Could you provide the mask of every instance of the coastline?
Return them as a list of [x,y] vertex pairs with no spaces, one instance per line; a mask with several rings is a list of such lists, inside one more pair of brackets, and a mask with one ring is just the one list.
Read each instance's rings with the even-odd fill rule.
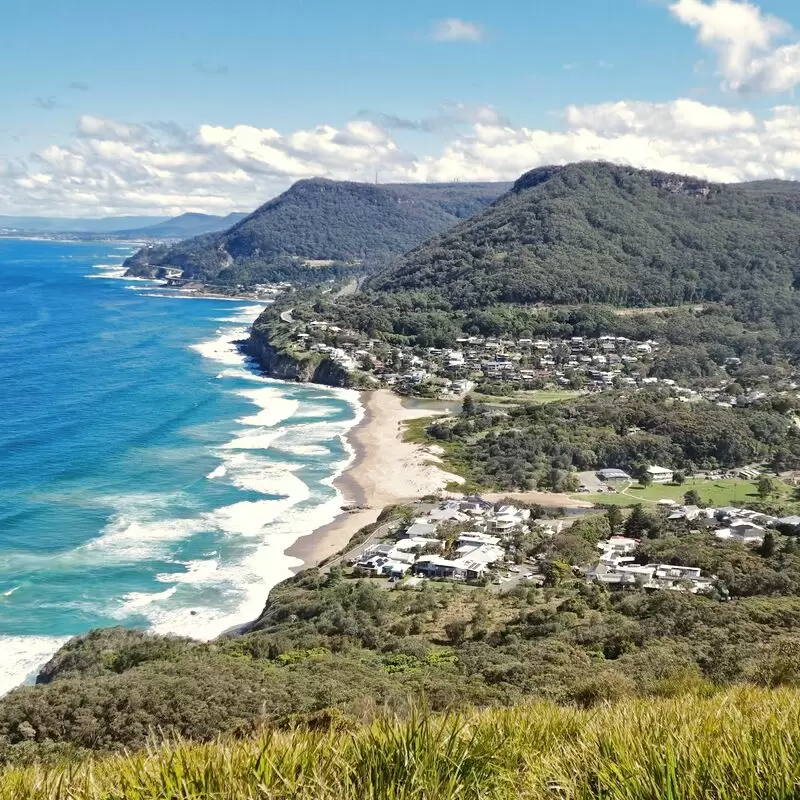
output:
[[[433,447],[403,441],[404,423],[414,419],[447,413],[430,407],[405,406],[401,397],[386,389],[361,392],[360,396],[364,410],[363,419],[346,435],[354,453],[354,459],[333,484],[342,496],[342,505],[364,506],[352,511],[342,511],[332,521],[295,541],[284,553],[303,562],[292,569],[293,573],[315,566],[345,548],[351,539],[361,528],[375,522],[384,506],[410,501],[429,494],[454,497],[460,496],[444,489],[451,482],[464,482],[462,477],[445,471],[439,464],[440,460]],[[591,504],[560,494],[535,491],[483,494],[487,499],[495,501],[508,496],[516,499],[549,507],[590,508]]]
[[434,414],[431,409],[407,407],[400,396],[386,389],[360,392],[361,402],[364,408],[363,419],[346,434],[348,441],[354,451],[354,459],[333,484],[342,496],[342,505],[364,506],[353,511],[342,511],[332,521],[301,538],[291,545],[286,554],[303,562],[292,569],[295,573],[314,566],[344,548],[355,533],[363,527],[374,522],[385,506],[411,500],[427,494],[438,494],[452,481],[462,482],[461,477],[445,471],[436,463],[439,459],[431,450],[423,446],[403,441],[404,424],[408,421]]

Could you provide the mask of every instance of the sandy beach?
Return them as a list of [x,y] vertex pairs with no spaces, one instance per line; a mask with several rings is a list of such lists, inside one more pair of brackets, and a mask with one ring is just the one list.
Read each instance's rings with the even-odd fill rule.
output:
[[[356,454],[354,462],[335,484],[343,496],[343,505],[358,505],[366,508],[340,514],[332,522],[295,542],[286,553],[303,561],[303,568],[312,566],[341,550],[359,529],[375,521],[381,510],[388,505],[408,501],[425,495],[442,493],[449,482],[463,482],[460,477],[442,470],[435,446],[426,446],[403,441],[404,423],[412,419],[431,416],[437,412],[429,408],[405,407],[402,398],[387,389],[361,393],[365,411],[364,420],[348,435]],[[583,507],[589,505],[565,496],[540,492],[526,492],[513,495],[518,499],[551,507]]]

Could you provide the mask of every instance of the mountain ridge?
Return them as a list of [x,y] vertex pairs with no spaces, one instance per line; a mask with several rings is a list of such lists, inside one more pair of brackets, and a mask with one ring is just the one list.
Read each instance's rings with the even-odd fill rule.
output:
[[582,162],[558,167],[540,167],[526,173],[515,182],[511,190],[477,215],[426,241],[369,279],[366,287],[383,293],[425,291],[433,304],[458,308],[483,307],[494,303],[551,304],[607,303],[618,306],[678,305],[685,302],[722,301],[748,292],[794,290],[800,280],[800,214],[800,183],[715,184],[698,178],[597,162]]
[[[256,281],[322,279],[374,268],[390,261],[431,235],[449,227],[487,205],[509,187],[508,183],[398,184],[370,184],[315,178],[297,182],[285,192],[267,202],[227,230],[211,236],[197,237],[170,247],[142,249],[124,264],[131,275],[154,276],[162,267],[180,268],[185,278],[226,283],[251,283]],[[330,267],[323,276],[318,269],[323,266]]]

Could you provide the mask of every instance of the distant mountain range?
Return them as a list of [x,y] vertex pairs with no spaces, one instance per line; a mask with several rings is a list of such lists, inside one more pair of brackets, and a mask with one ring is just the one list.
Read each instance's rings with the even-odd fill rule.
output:
[[138,228],[115,231],[134,238],[174,239],[181,239],[225,230],[245,218],[248,214],[241,212],[234,212],[225,216],[219,216],[196,213],[186,213],[176,217]]
[[424,240],[483,209],[511,186],[505,183],[399,184],[381,185],[314,179],[301,181],[224,232],[196,237],[172,246],[144,248],[125,263],[131,275],[153,276],[166,267],[181,269],[184,278],[229,284],[277,280],[303,281],[340,277],[348,272],[373,270],[388,263]]
[[186,213],[173,218],[148,216],[125,216],[94,218],[68,218],[52,217],[0,216],[0,232],[4,231],[35,235],[45,235],[66,234],[91,237],[112,237],[138,239],[180,239],[226,229],[245,217],[246,213],[232,213],[226,216],[219,216],[195,213]]

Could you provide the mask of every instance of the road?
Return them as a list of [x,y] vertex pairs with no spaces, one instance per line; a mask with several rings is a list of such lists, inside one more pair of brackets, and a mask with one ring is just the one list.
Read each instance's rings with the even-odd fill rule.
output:
[[340,565],[357,554],[361,553],[378,540],[389,535],[396,525],[397,519],[382,524],[365,540],[340,554],[332,558],[320,568],[320,573],[326,573],[332,568]]
[[280,313],[280,320],[286,323],[289,324],[295,323],[293,318],[292,315],[293,308],[287,310]]

